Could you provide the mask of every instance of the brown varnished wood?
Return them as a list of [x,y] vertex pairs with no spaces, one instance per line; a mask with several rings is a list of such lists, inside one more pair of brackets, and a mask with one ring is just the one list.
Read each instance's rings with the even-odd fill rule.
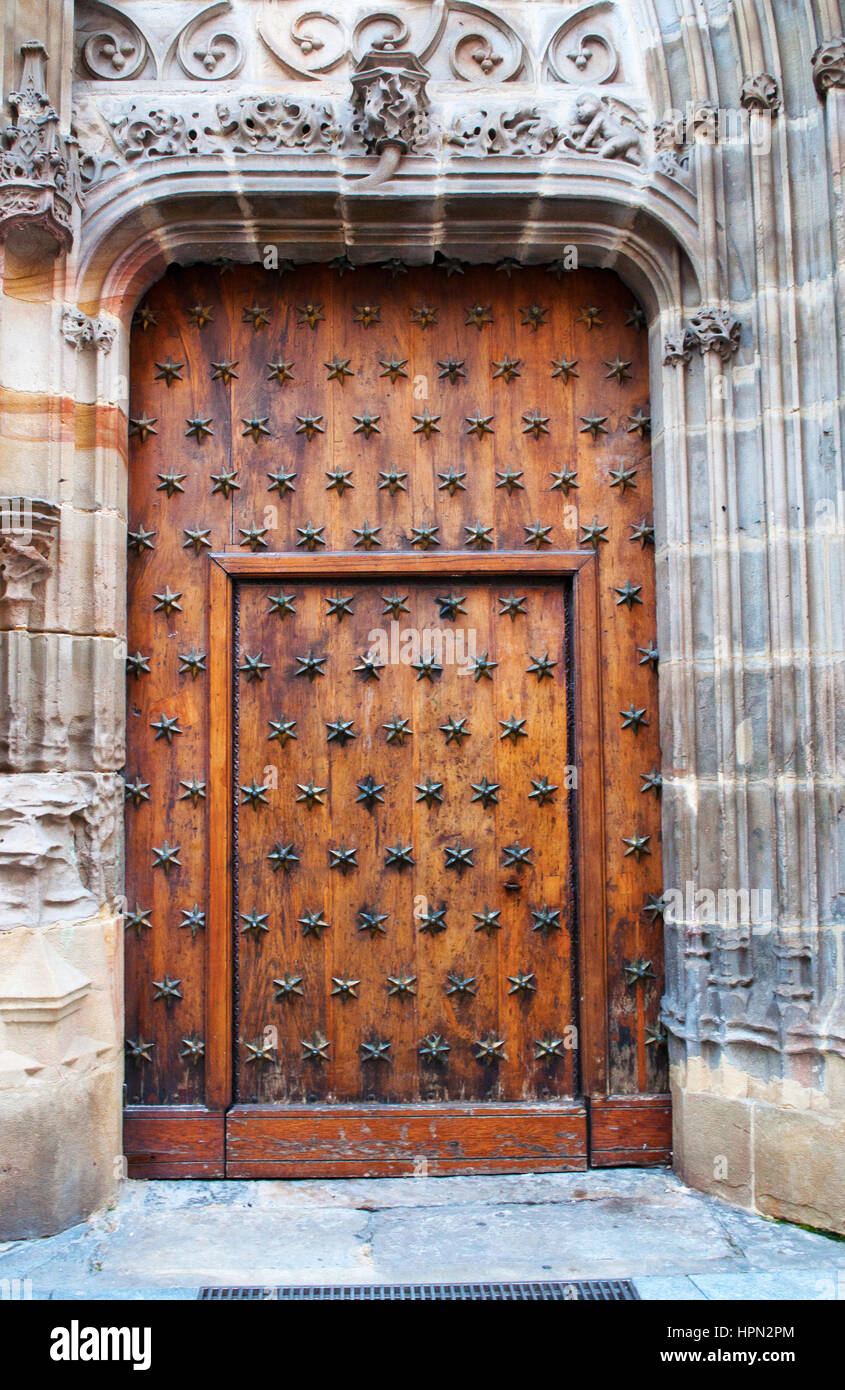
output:
[[133,1178],[222,1178],[225,1174],[225,1117],[222,1111],[213,1112],[202,1108],[153,1106],[149,1107],[130,1107],[125,1110],[123,1135],[128,1177]]
[[615,1096],[593,1099],[590,1104],[590,1156],[592,1166],[651,1166],[670,1163],[672,1151],[672,1130],[671,1099],[669,1095],[651,1096]]

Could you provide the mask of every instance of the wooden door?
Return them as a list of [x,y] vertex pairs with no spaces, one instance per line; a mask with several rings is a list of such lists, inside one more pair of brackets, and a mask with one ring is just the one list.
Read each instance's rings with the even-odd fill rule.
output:
[[132,347],[127,786],[127,1149],[135,1172],[260,1176],[578,1168],[593,1163],[666,1160],[666,1060],[658,1018],[662,976],[656,666],[646,334],[642,312],[612,274],[515,267],[348,268],[343,263],[270,273],[256,267],[199,267],[166,275],[139,307]]

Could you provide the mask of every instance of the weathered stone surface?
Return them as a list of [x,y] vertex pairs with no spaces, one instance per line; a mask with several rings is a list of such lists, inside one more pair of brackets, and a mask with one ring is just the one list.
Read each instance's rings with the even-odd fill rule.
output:
[[22,632],[0,632],[0,772],[80,770],[105,771],[118,769],[124,761],[125,643],[115,638],[75,637],[64,634],[33,634]]

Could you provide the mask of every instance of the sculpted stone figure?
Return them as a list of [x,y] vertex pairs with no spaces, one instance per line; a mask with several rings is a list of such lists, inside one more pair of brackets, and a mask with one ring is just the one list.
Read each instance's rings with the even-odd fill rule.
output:
[[603,158],[622,159],[640,166],[644,163],[641,136],[644,128],[620,111],[608,97],[600,97],[590,94],[584,94],[576,101],[570,128],[563,138],[563,144],[580,152],[596,152]]

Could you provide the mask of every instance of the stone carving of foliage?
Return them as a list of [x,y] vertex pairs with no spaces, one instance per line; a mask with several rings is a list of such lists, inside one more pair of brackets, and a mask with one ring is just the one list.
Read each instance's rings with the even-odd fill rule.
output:
[[741,103],[744,109],[756,112],[776,114],[782,108],[782,99],[777,79],[769,73],[761,73],[748,78],[744,81],[741,92]]
[[230,0],[223,0],[207,7],[183,28],[176,41],[175,52],[178,62],[186,75],[201,81],[229,79],[238,73],[243,64],[245,55],[240,40],[234,34],[221,30],[213,30],[212,23],[231,10]]
[[216,107],[218,127],[206,127],[206,135],[219,138],[219,148],[230,148],[236,152],[266,152],[284,148],[317,149],[325,150],[337,147],[342,143],[344,133],[331,105],[287,97],[265,96],[245,96],[240,98],[236,108],[221,103]]
[[87,33],[82,42],[80,54],[83,65],[91,77],[101,80],[128,81],[140,76],[151,62],[157,68],[151,46],[138,26],[119,10],[102,0],[98,0],[93,15],[104,26]]
[[98,318],[91,318],[78,309],[67,307],[62,313],[61,330],[65,340],[79,352],[89,347],[104,353],[110,352],[116,335],[116,327],[108,324]]
[[596,86],[611,82],[617,77],[620,65],[620,56],[612,38],[605,30],[595,27],[592,21],[585,24],[583,15],[579,14],[563,22],[550,39],[543,58],[543,73],[562,83]]
[[723,361],[727,361],[738,352],[741,341],[741,323],[728,312],[715,307],[706,307],[688,320],[684,341],[685,348],[692,350],[697,346],[702,356],[710,352],[716,352]]
[[134,103],[123,113],[109,121],[115,142],[126,160],[131,161],[146,157],[163,157],[193,153],[197,150],[196,131],[189,133],[184,118],[178,114],[157,108],[141,111]]
[[82,36],[80,55],[82,66],[89,76],[101,81],[126,81],[150,75],[158,79],[175,65],[191,79],[203,82],[229,80],[242,68],[245,54],[240,39],[232,32],[216,26],[218,21],[232,11],[232,0],[215,0],[181,25],[164,45],[156,45],[142,31],[138,24],[106,0],[90,0],[88,17],[83,15],[80,25]]
[[832,88],[845,88],[845,36],[837,36],[821,44],[813,55],[813,70],[815,86],[820,97],[824,98]]
[[560,129],[550,118],[535,107],[529,107],[510,112],[491,112],[486,109],[479,109],[456,117],[444,137],[445,143],[467,153],[482,155],[498,154],[521,155],[539,155],[547,153],[555,148],[560,138]]

